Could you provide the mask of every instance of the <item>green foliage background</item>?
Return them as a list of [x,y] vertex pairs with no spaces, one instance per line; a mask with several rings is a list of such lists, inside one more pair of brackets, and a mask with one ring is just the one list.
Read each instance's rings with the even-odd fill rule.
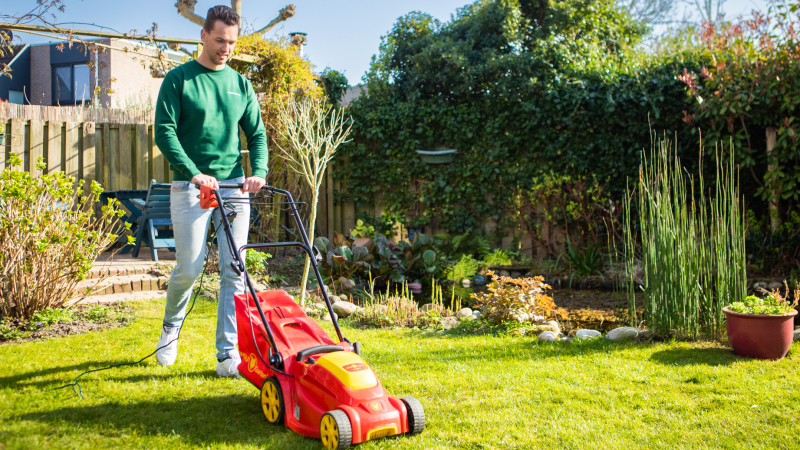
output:
[[[434,217],[449,233],[475,229],[488,218],[504,224],[512,221],[513,191],[530,187],[540,177],[550,172],[595,175],[603,182],[609,181],[608,192],[618,198],[624,193],[626,177],[636,173],[640,151],[651,144],[650,129],[678,132],[679,147],[697,156],[697,142],[681,119],[688,100],[682,83],[675,77],[685,69],[699,70],[703,62],[701,52],[683,51],[668,57],[648,58],[636,49],[647,30],[616,7],[614,0],[565,0],[546,2],[480,0],[459,10],[452,21],[443,25],[428,15],[415,12],[402,17],[386,37],[365,78],[368,93],[351,104],[355,140],[340,150],[347,163],[336,165],[336,176],[343,182],[343,200],[354,200],[360,209],[379,199],[388,211],[410,225],[427,225]],[[414,150],[437,147],[457,148],[460,152],[453,164],[429,167],[419,160]]]

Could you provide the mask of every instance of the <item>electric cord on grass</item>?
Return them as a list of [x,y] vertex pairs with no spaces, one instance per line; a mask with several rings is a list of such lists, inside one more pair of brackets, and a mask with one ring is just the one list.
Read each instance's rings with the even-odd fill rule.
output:
[[[85,398],[83,394],[79,379],[87,374],[111,369],[117,367],[135,365],[140,363],[156,354],[160,350],[170,345],[178,340],[186,320],[193,309],[196,303],[197,298],[203,286],[203,282],[208,262],[211,248],[207,250],[199,285],[193,296],[192,302],[188,310],[184,316],[183,322],[175,339],[157,349],[151,353],[137,361],[132,362],[118,363],[105,367],[85,371],[77,376],[71,383],[51,389],[51,391],[63,389],[68,387],[72,387],[74,393],[82,399]],[[217,232],[222,225],[222,223],[215,229],[212,235],[212,239],[217,236]]]

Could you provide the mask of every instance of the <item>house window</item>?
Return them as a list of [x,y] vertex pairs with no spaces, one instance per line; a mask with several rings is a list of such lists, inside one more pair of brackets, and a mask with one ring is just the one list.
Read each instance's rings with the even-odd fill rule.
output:
[[90,83],[90,67],[86,64],[76,64],[53,67],[53,104],[58,105],[73,105],[91,100],[92,95],[92,89]]
[[9,100],[8,98],[9,103],[18,104],[24,104],[24,95],[23,91],[15,90],[9,90]]

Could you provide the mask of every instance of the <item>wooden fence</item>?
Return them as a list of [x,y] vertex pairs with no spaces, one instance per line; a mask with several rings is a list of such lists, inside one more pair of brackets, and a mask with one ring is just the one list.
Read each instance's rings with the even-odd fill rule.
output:
[[[93,180],[99,182],[105,190],[147,189],[151,179],[161,182],[171,182],[171,174],[168,163],[155,144],[152,124],[105,123],[12,118],[0,123],[6,123],[5,148],[0,147],[0,170],[6,167],[8,156],[12,153],[19,155],[23,161],[22,169],[37,174],[36,162],[39,157],[44,159],[46,165],[45,174],[61,170],[77,179],[83,179],[87,190]],[[332,177],[330,166],[320,194],[316,224],[316,235],[332,238],[336,231],[348,235],[355,226],[359,212],[363,211],[370,217],[380,216],[384,209],[379,200],[359,210],[353,202],[344,203],[336,201],[336,193],[343,191],[340,182]],[[502,241],[504,246],[510,245],[514,235],[520,235],[519,230],[505,230],[507,237]],[[436,234],[445,232],[434,222],[423,230],[427,234]],[[278,220],[291,230],[295,224],[285,212]],[[523,235],[522,242],[525,253],[531,256],[531,241]],[[399,226],[395,230],[395,238],[402,239],[407,238],[407,231]],[[243,163],[246,175],[250,174],[249,156],[245,150]],[[485,232],[489,233],[497,226],[492,221],[482,225]]]
[[129,109],[95,108],[88,106],[60,106],[22,105],[6,103],[0,105],[0,118],[13,118],[42,120],[46,121],[110,123],[119,124],[154,124],[154,109]]

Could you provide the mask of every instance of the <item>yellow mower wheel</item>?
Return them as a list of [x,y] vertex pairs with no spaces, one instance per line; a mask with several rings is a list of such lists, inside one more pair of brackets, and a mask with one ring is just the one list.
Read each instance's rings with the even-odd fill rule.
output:
[[320,422],[320,436],[323,444],[326,449],[346,449],[350,447],[352,443],[352,428],[347,414],[340,410],[333,410],[324,414]]
[[269,377],[264,380],[261,390],[261,402],[262,410],[267,421],[272,424],[280,424],[283,422],[285,411],[284,401],[280,384],[275,377]]

